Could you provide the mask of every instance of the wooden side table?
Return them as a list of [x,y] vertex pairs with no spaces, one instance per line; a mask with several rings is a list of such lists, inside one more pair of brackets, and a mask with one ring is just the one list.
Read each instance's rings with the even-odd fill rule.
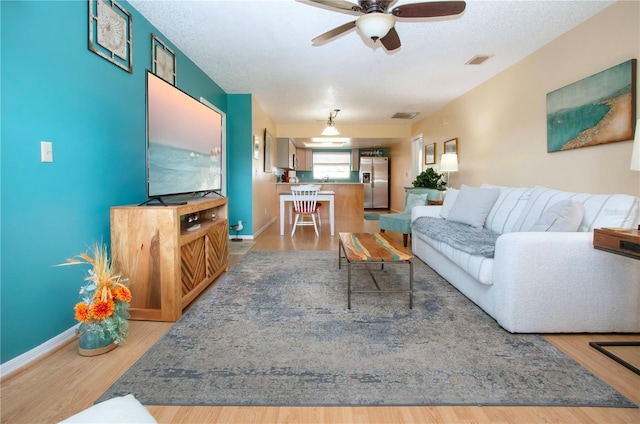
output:
[[640,259],[640,230],[636,229],[608,228],[594,229],[594,248],[625,256],[637,259]]
[[[640,259],[640,229],[604,228],[594,230],[594,248],[616,254],[636,259]],[[640,346],[640,342],[630,341],[617,341],[615,342],[590,342],[589,345],[637,374],[640,375],[640,369],[607,350],[605,347]]]

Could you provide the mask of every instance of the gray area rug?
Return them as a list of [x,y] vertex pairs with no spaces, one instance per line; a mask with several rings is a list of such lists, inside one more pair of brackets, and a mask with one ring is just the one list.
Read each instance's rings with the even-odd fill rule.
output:
[[[496,405],[591,406],[638,407],[537,335],[510,334],[417,258],[414,263],[415,287],[414,310],[408,308],[408,294],[353,294],[351,311],[347,309],[347,268],[337,269],[337,252],[271,252],[251,251],[196,304],[97,401],[132,393],[144,404],[164,405]],[[383,289],[407,285],[408,267],[390,264],[372,269]],[[371,278],[363,266],[353,266],[353,280],[359,288],[373,287]]]

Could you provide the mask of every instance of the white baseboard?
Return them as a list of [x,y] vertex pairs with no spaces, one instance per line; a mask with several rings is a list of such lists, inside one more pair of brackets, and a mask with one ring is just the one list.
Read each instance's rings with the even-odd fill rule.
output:
[[261,228],[255,233],[253,237],[255,238],[256,237],[266,230],[270,225],[278,219],[277,217],[274,217],[269,221]]
[[80,326],[77,323],[76,325],[51,339],[21,355],[2,364],[0,364],[0,379],[22,368],[52,351],[67,343],[76,337],[76,329]]

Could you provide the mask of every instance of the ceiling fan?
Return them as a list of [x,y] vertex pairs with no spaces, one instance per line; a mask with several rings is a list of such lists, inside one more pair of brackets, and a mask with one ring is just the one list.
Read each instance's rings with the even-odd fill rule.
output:
[[356,27],[366,36],[375,42],[379,39],[384,47],[390,51],[400,48],[401,44],[398,34],[394,27],[396,18],[425,18],[451,16],[461,14],[465,9],[466,5],[465,1],[439,1],[404,4],[396,7],[388,11],[388,8],[398,0],[387,1],[383,0],[358,0],[358,4],[343,0],[309,0],[310,2],[334,9],[340,12],[351,13],[355,12],[363,14],[354,21],[344,24],[316,37],[311,41],[315,44],[323,43],[351,29]]

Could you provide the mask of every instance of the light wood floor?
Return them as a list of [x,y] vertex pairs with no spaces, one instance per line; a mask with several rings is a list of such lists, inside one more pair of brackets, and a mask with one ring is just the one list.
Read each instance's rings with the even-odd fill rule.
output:
[[[54,423],[89,407],[109,387],[171,327],[170,323],[131,321],[130,335],[126,343],[105,355],[90,358],[78,356],[75,343],[70,343],[43,359],[3,379],[1,383],[0,406],[2,423]],[[538,423],[542,422],[573,423],[640,423],[640,410],[628,408],[494,407],[279,407],[172,407],[148,405],[148,409],[159,422],[170,423],[419,423]],[[640,341],[640,334],[630,335],[548,335],[548,340],[596,375],[636,403],[640,403],[640,377],[589,346],[588,341],[629,340]],[[378,221],[346,220],[336,222],[336,236],[330,237],[328,222],[323,225],[320,238],[316,239],[311,227],[300,228],[294,237],[278,235],[278,222],[274,223],[256,239],[255,250],[337,250],[338,241],[337,233],[341,231],[378,231]],[[636,350],[631,353],[634,361],[640,362],[640,353]],[[231,255],[232,266],[241,259],[241,255]],[[389,233],[400,242],[401,235]]]

